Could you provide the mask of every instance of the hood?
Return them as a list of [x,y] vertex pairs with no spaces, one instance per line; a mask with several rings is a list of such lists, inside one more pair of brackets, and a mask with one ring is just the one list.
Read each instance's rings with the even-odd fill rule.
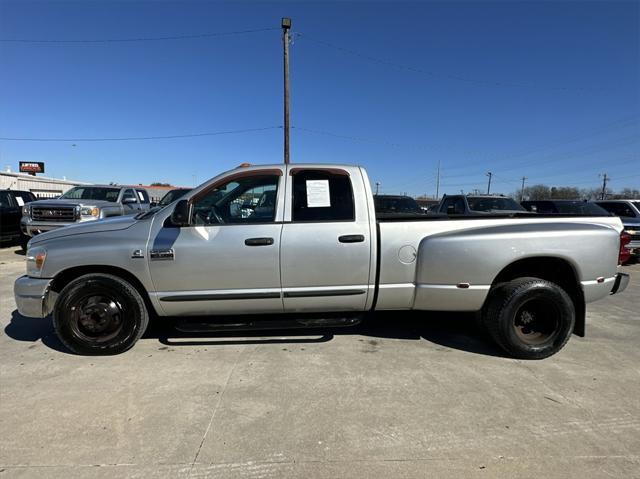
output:
[[122,230],[129,228],[138,221],[132,216],[120,216],[111,218],[74,224],[46,232],[33,237],[28,244],[33,245],[52,239],[80,234],[93,233]]
[[33,201],[28,204],[31,206],[39,206],[37,207],[45,206],[57,207],[64,206],[74,206],[78,205],[83,206],[93,206],[100,207],[118,205],[118,203],[101,200],[79,199],[52,199],[48,200],[43,200]]

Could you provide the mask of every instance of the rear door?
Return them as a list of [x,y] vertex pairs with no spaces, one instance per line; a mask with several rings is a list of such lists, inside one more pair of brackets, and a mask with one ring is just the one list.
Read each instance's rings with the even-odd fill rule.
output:
[[287,177],[288,182],[285,217],[281,241],[281,268],[284,308],[286,312],[360,311],[365,309],[368,294],[373,294],[373,286],[369,287],[370,266],[372,245],[368,211],[365,201],[356,202],[353,198],[366,198],[366,192],[361,175],[351,176],[347,170],[335,169],[289,167]]

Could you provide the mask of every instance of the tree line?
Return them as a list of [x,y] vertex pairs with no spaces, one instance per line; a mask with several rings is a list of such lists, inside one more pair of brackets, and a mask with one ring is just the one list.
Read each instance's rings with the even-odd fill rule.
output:
[[[518,200],[534,200],[557,199],[582,200],[598,200],[602,199],[602,188],[588,188],[584,189],[568,186],[552,187],[542,184],[538,184],[524,188],[524,193],[520,190],[513,192],[510,196]],[[605,191],[605,199],[636,199],[640,198],[640,190],[633,188],[625,188],[616,192],[608,188]]]

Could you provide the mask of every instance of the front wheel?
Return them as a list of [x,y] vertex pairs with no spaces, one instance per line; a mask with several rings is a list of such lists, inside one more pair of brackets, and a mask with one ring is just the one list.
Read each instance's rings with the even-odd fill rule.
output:
[[520,278],[496,287],[491,293],[483,315],[483,322],[495,342],[513,357],[524,359],[541,359],[551,356],[563,348],[572,334],[575,322],[575,310],[573,302],[566,292],[557,284],[538,278]]
[[30,237],[25,235],[21,235],[20,240],[20,246],[23,252],[26,253],[28,243],[31,238]]
[[86,355],[105,355],[122,353],[132,347],[146,330],[149,318],[144,301],[139,292],[128,282],[116,276],[105,274],[87,274],[72,281],[59,293],[53,312],[53,322],[56,333],[64,345],[74,353]]

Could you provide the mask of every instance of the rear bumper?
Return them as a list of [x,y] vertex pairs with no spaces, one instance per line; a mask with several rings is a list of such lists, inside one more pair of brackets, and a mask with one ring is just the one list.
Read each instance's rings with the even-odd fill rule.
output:
[[14,284],[14,296],[17,307],[20,314],[27,317],[38,318],[44,318],[51,312],[51,307],[49,290],[52,279],[46,279],[32,278],[26,275],[18,278]]
[[617,273],[614,284],[611,290],[610,294],[620,293],[624,291],[628,285],[630,279],[630,275],[625,273]]

